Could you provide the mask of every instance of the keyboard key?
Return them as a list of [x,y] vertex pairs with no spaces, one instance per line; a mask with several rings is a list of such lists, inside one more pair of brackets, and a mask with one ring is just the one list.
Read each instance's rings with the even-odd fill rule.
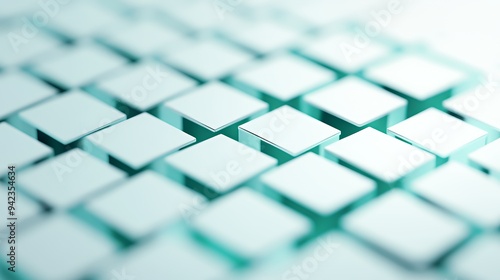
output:
[[165,160],[171,172],[177,177],[179,173],[195,180],[199,183],[211,190],[220,193],[224,193],[243,184],[256,177],[267,170],[275,166],[277,162],[275,159],[268,156],[227,137],[223,135],[218,135],[167,157]]
[[230,268],[228,263],[223,259],[199,245],[195,242],[184,237],[166,235],[154,238],[153,240],[149,240],[128,251],[116,253],[115,261],[111,262],[107,269],[102,272],[97,279],[102,280],[116,279],[117,280],[127,276],[127,279],[145,279],[152,280],[175,279],[204,280],[210,280],[219,279],[228,272]]
[[69,208],[75,206],[90,197],[94,194],[101,191],[125,178],[125,173],[99,160],[85,152],[77,148],[40,163],[24,171],[20,172],[19,177],[19,184],[20,188],[45,202],[50,206],[57,208]]
[[[89,202],[86,207],[89,211],[132,239],[138,239],[152,233],[163,226],[171,224],[176,221],[182,219],[182,213],[180,209],[182,205],[190,205],[195,201],[204,202],[204,198],[200,195],[186,188],[151,171],[146,171],[133,177],[119,186],[100,196]],[[142,206],[132,209],[130,206],[131,200]]]
[[291,46],[298,41],[301,32],[296,29],[273,20],[265,19],[258,20],[241,20],[236,24],[232,24],[226,27],[223,32],[228,39],[240,44],[251,50],[261,54],[264,54],[284,49]]
[[278,54],[256,62],[237,73],[231,80],[235,85],[252,92],[255,96],[262,97],[269,96],[274,99],[278,100],[282,104],[311,91],[332,81],[336,78],[335,73],[327,69],[312,63],[299,57],[289,54]]
[[25,134],[3,121],[0,125],[0,177],[4,177],[8,172],[7,167],[13,165],[18,169],[26,167],[50,156],[53,154],[53,150],[49,147],[42,143],[41,143]]
[[499,162],[500,154],[500,139],[499,139],[477,150],[469,155],[469,160],[474,164],[486,170],[490,174],[499,179],[500,179],[500,160]]
[[357,235],[379,247],[412,266],[418,268],[428,267],[469,235],[469,229],[462,223],[448,215],[432,207],[412,196],[400,190],[393,190],[349,214],[343,219],[343,226],[352,233]]
[[115,11],[107,8],[98,1],[73,1],[63,7],[62,7],[56,16],[50,18],[50,21],[48,27],[69,38],[80,39],[83,37],[89,37],[96,34],[104,28],[118,24],[123,20]]
[[[335,123],[342,132],[343,137],[347,136],[369,126],[385,132],[388,126],[403,120],[406,115],[406,109],[407,101],[387,91],[353,76],[349,76],[304,97],[304,101],[308,105],[310,114],[321,119],[326,123]],[[321,112],[327,113],[327,116],[321,116]]]
[[95,87],[97,95],[107,97],[122,102],[135,109],[141,111],[147,111],[157,106],[164,101],[174,97],[196,85],[196,81],[162,64],[151,61],[143,61],[137,64],[128,65],[107,76],[97,83]]
[[161,24],[150,20],[135,20],[135,21],[127,23],[119,27],[112,28],[100,35],[101,39],[107,44],[112,46],[126,53],[131,56],[138,58],[154,54],[156,51],[165,46],[180,39],[183,36],[177,31]]
[[401,141],[393,138],[372,128],[367,128],[328,146],[325,149],[327,157],[337,161],[339,160],[343,162],[364,174],[376,179],[381,183],[385,183],[393,186],[400,184],[404,185],[407,181],[435,167],[435,156]]
[[124,164],[128,167],[134,170],[140,169],[160,158],[195,142],[195,138],[156,118],[147,113],[143,113],[139,115],[87,137],[85,145],[87,151],[93,153],[99,157],[107,159],[113,158]]
[[[283,160],[290,159],[311,150],[315,150],[318,153],[322,154],[324,146],[338,140],[340,135],[340,131],[301,112],[285,105],[258,118],[240,126],[240,141],[252,147],[264,151],[268,147],[262,144],[268,144],[289,156]],[[269,151],[272,155],[273,150]]]
[[44,218],[28,230],[20,232],[18,237],[23,243],[17,247],[19,256],[23,256],[23,265],[19,267],[19,272],[25,274],[31,278],[51,280],[74,279],[79,279],[86,275],[92,267],[96,265],[115,250],[116,246],[92,229],[68,216],[57,214]]
[[302,207],[324,217],[327,217],[352,204],[356,201],[369,195],[375,190],[375,182],[346,168],[312,153],[308,153],[268,172],[261,177],[263,183],[283,196],[298,204]]
[[168,63],[187,73],[196,77],[201,80],[212,80],[222,78],[251,60],[252,56],[246,52],[216,39],[201,39],[195,41],[189,46],[173,52],[168,56],[163,59]]
[[48,85],[24,73],[16,71],[9,72],[6,72],[0,75],[0,104],[3,104],[0,110],[0,120],[6,118],[22,109],[26,108],[43,100],[54,95],[58,91]]
[[61,144],[66,145],[78,140],[83,137],[93,132],[126,119],[124,114],[81,91],[75,90],[58,96],[24,111],[20,112],[20,117],[29,127],[30,131],[38,130],[51,137]]
[[430,108],[422,112],[393,126],[388,128],[388,134],[395,136],[409,142],[418,147],[437,155],[439,164],[449,159],[463,162],[467,162],[467,155],[472,151],[483,146],[486,142],[487,132],[477,128],[434,108]]
[[[22,223],[25,221],[30,220],[39,215],[43,211],[41,205],[28,197],[22,193],[16,188],[14,196],[12,194],[8,195],[8,192],[12,192],[13,188],[7,189],[12,186],[0,182],[0,197],[3,197],[0,201],[0,206],[2,210],[0,213],[0,218],[5,221],[7,221],[8,215],[8,211],[5,210],[10,206],[8,202],[12,202],[14,200],[7,198],[10,197],[15,197],[15,205],[16,207],[15,216],[18,222]],[[0,235],[4,229],[4,228],[0,229]],[[14,187],[17,187],[15,183],[14,182]]]
[[[240,91],[220,82],[209,82],[164,104],[162,108],[164,120],[171,123],[177,127],[195,136],[200,140],[215,136],[214,133],[223,133],[230,137],[236,139],[238,135],[238,130],[236,124],[251,118],[261,115],[267,111],[268,104],[245,94]],[[196,127],[192,129],[183,125],[183,118],[196,124]]]
[[125,59],[97,45],[89,43],[82,43],[75,46],[66,46],[58,49],[45,58],[38,61],[35,65],[33,69],[37,74],[53,83],[65,88],[73,88],[83,86],[90,83],[107,72],[125,64]]
[[315,35],[307,40],[300,49],[301,54],[330,67],[348,73],[355,73],[374,62],[386,56],[391,52],[390,48],[376,41],[372,41],[362,47],[356,43],[357,38],[355,33],[351,33],[344,31],[339,32],[337,29],[335,32],[325,32],[319,36]]
[[500,226],[500,209],[496,206],[500,204],[500,182],[497,181],[480,172],[465,165],[453,162],[450,162],[415,181],[412,185],[412,190],[429,200],[455,213],[464,217],[470,221],[484,227],[492,229]]
[[226,250],[244,259],[251,259],[259,257],[278,249],[282,246],[289,246],[310,231],[311,225],[307,219],[277,204],[271,200],[249,189],[241,189],[214,202],[194,220],[194,226],[197,231]]
[[364,76],[373,81],[389,88],[401,94],[408,99],[409,103],[408,112],[410,117],[431,106],[437,107],[441,107],[441,103],[449,94],[450,90],[466,80],[465,73],[420,55],[410,54],[403,54],[394,57],[383,63],[370,67],[364,72]]
[[488,141],[490,142],[500,137],[500,114],[498,109],[500,106],[500,92],[496,91],[490,91],[488,88],[484,89],[478,88],[480,89],[471,90],[452,97],[443,102],[444,107],[451,112],[463,117],[468,122],[484,130],[488,131],[489,135]]
[[[24,36],[22,31],[23,25],[9,25],[0,26],[0,66],[7,67],[15,67],[23,65],[57,47],[61,43],[57,39],[43,32],[38,32],[33,38],[27,38]],[[7,6],[10,6],[14,2],[10,1]],[[1,6],[5,7],[6,5]]]
[[479,236],[470,243],[467,244],[456,253],[449,258],[447,262],[447,267],[458,276],[463,279],[497,280],[500,276],[500,268],[498,265],[498,260],[500,257],[500,235],[498,234],[490,234]]

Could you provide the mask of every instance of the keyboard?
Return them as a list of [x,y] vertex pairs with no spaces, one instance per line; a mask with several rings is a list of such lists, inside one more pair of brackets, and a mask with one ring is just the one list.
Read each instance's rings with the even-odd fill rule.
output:
[[500,63],[497,5],[496,1],[451,1],[371,0],[367,1],[291,0],[262,1],[258,0],[74,0],[0,1],[0,279],[15,280],[412,280],[500,280]]

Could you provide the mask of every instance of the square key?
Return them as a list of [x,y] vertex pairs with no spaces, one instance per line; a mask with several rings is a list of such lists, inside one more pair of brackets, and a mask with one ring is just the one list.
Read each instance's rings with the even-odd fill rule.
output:
[[140,243],[125,252],[121,251],[116,252],[112,261],[108,262],[103,270],[95,279],[102,280],[171,280],[206,280],[225,279],[224,276],[228,273],[231,268],[231,262],[227,261],[208,249],[197,241],[190,238],[190,234],[181,231],[182,235],[178,234],[161,235]]
[[339,160],[354,168],[364,174],[367,174],[380,182],[391,184],[404,183],[402,180],[414,177],[435,167],[435,156],[418,148],[389,136],[372,128],[367,128],[328,146],[325,149],[327,157],[337,161]]
[[222,78],[226,76],[252,59],[252,55],[245,51],[216,39],[207,38],[194,41],[190,46],[174,51],[168,56],[164,58],[167,63],[201,80],[207,81]]
[[323,158],[313,153],[308,153],[264,174],[261,178],[262,182],[267,186],[306,209],[323,216],[329,216],[342,209],[352,204],[356,201],[371,194],[375,189],[376,185],[375,182],[340,165]]
[[464,82],[466,78],[466,74],[456,69],[420,55],[410,54],[401,54],[393,57],[387,61],[370,67],[364,72],[364,76],[375,83],[380,84],[393,90],[406,97],[409,101],[409,115],[411,116],[427,108],[432,106],[440,108],[443,100],[449,96],[450,90]]
[[102,79],[95,85],[95,90],[99,96],[104,96],[103,101],[107,97],[122,102],[135,109],[141,111],[147,111],[154,108],[164,101],[172,98],[197,85],[196,81],[188,77],[169,67],[157,62],[147,60],[131,65],[127,65]]
[[469,153],[474,150],[483,146],[486,142],[487,132],[466,123],[461,120],[434,108],[430,108],[422,112],[393,126],[388,128],[388,134],[395,136],[432,153],[438,156],[441,162],[450,159],[465,162]]
[[19,187],[48,204],[50,206],[56,208],[69,208],[77,205],[90,197],[96,193],[119,182],[125,178],[125,173],[77,148],[40,163],[19,173]]
[[91,152],[102,158],[106,158],[110,160],[114,158],[130,169],[137,170],[168,154],[187,146],[195,142],[195,138],[147,113],[143,113],[123,122],[86,137],[86,150]]
[[[237,138],[237,127],[230,127],[247,119],[256,117],[266,112],[268,108],[268,104],[246,94],[238,90],[220,82],[210,82],[201,86],[167,102],[163,106],[163,119],[168,122],[200,139],[202,134],[213,136],[213,132],[221,132],[226,128],[231,129],[232,135],[227,136]],[[198,125],[191,134],[188,127],[183,126],[183,119],[186,119]]]
[[[403,120],[406,115],[406,109],[407,101],[402,98],[372,84],[353,76],[348,76],[330,85],[316,91],[304,97],[304,101],[308,106],[309,113],[321,119],[326,123],[335,123],[342,132],[342,136],[345,137],[368,126],[376,128],[383,132],[391,125]],[[322,117],[321,112],[328,114]]]
[[500,258],[500,234],[496,233],[497,234],[485,234],[478,236],[448,258],[446,262],[446,268],[461,279],[497,280],[500,276],[500,266],[498,266],[498,261]]
[[3,104],[0,108],[0,120],[5,119],[11,115],[21,110],[37,103],[56,94],[57,90],[52,87],[33,77],[18,71],[11,71],[0,74],[0,104]]
[[400,190],[393,190],[347,215],[343,220],[343,227],[353,234],[357,235],[410,265],[417,268],[423,268],[428,267],[468,236],[469,230],[466,225],[451,216]]
[[[183,218],[182,213],[179,209],[183,205],[189,205],[196,201],[203,203],[204,199],[202,196],[187,188],[161,176],[151,171],[145,171],[133,177],[107,192],[92,200],[86,205],[86,209],[103,220],[110,225],[132,239],[138,239],[154,232],[163,226],[168,225]],[[130,207],[131,201],[142,206],[137,208]]]
[[443,106],[449,111],[464,118],[465,121],[474,125],[484,130],[488,131],[489,135],[488,140],[490,142],[500,137],[500,112],[498,108],[500,108],[500,90],[493,88],[492,89],[490,84],[496,85],[497,81],[488,81],[484,88],[481,86],[475,89],[464,92],[454,96],[444,101]]
[[338,32],[337,30],[334,32],[329,32],[314,36],[306,41],[300,49],[300,52],[304,55],[323,64],[346,73],[355,73],[361,70],[365,67],[389,54],[391,50],[388,46],[373,40],[359,49],[355,41],[357,37],[355,33],[343,31]]
[[450,211],[457,214],[482,227],[492,229],[500,227],[500,210],[497,205],[500,205],[500,183],[477,170],[462,164],[454,162],[450,162],[437,169],[421,177],[412,183],[411,189],[415,192],[428,200],[433,202]]
[[87,85],[107,72],[125,64],[126,60],[103,47],[90,43],[83,43],[73,46],[68,46],[62,47],[53,52],[48,56],[37,61],[33,68],[35,73],[55,84],[68,89]]
[[23,258],[23,265],[19,267],[19,273],[29,276],[29,279],[53,280],[80,279],[87,275],[92,269],[107,257],[111,255],[113,251],[117,249],[117,246],[93,229],[71,217],[61,214],[56,214],[46,217],[25,231],[19,233],[18,239],[22,241],[22,245],[19,245],[17,254]]
[[69,144],[93,132],[121,121],[127,117],[124,114],[93,97],[79,90],[75,90],[55,97],[20,113],[20,118],[28,125],[31,132],[36,129],[56,140],[60,144],[65,145]]
[[105,43],[114,47],[134,57],[138,58],[153,54],[161,48],[181,38],[182,36],[179,32],[160,23],[150,20],[134,20],[118,27],[109,29],[100,36]]
[[9,124],[3,121],[0,125],[0,177],[6,176],[8,171],[7,167],[12,165],[19,169],[28,166],[48,157],[53,154],[52,148],[34,139],[13,127]]
[[475,165],[485,170],[490,174],[499,179],[500,179],[500,138],[499,140],[494,141],[479,149],[469,154],[469,160]]
[[240,71],[236,75],[232,77],[232,82],[239,87],[251,91],[258,96],[260,95],[269,96],[283,103],[291,100],[335,80],[336,76],[334,72],[325,68],[294,55],[288,54],[278,54],[253,63]]
[[289,246],[311,231],[311,224],[306,218],[257,193],[252,190],[244,188],[219,199],[212,204],[194,220],[194,227],[201,234],[224,249],[244,259],[252,259],[264,256],[274,250]]
[[313,149],[318,153],[322,153],[324,146],[338,140],[340,135],[340,131],[301,112],[291,107],[285,105],[251,121],[240,126],[240,141],[256,149],[264,150],[266,146],[263,146],[262,143],[268,144],[291,157],[295,157]]
[[165,158],[167,164],[173,174],[180,176],[179,173],[195,180],[199,183],[211,190],[220,193],[224,193],[250,180],[276,165],[277,160],[223,135],[216,136],[173,154]]

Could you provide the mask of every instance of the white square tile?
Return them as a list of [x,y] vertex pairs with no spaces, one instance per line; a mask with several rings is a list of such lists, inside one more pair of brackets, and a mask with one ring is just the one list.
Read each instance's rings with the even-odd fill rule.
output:
[[115,280],[134,279],[176,279],[205,280],[222,279],[228,272],[231,268],[231,264],[204,247],[194,240],[188,239],[189,234],[184,233],[184,237],[172,234],[164,236],[159,236],[144,242],[125,252],[116,252],[114,260],[107,264],[103,270],[96,279],[103,280],[117,279]]
[[[157,174],[151,171],[145,171],[133,177],[107,192],[92,200],[86,205],[86,209],[99,217],[112,226],[132,239],[138,239],[150,234],[164,226],[171,224],[183,218],[181,210],[183,205],[191,205],[194,200],[204,204],[205,199],[200,195],[189,189]],[[135,204],[141,204],[140,208],[130,207]]]
[[31,126],[53,138],[61,144],[68,144],[77,140],[95,131],[126,119],[126,115],[84,92],[76,90],[55,97],[20,113],[20,118]]
[[306,56],[331,67],[349,73],[355,73],[374,62],[390,54],[391,50],[389,47],[373,40],[365,44],[360,45],[357,40],[357,34],[344,31],[330,32],[309,38],[300,49],[300,52]]
[[100,35],[105,42],[127,53],[136,57],[142,57],[154,54],[156,51],[165,46],[180,39],[183,36],[178,31],[160,23],[150,20],[135,20],[132,22],[128,22],[118,27],[112,28]]
[[23,241],[23,245],[17,247],[19,256],[23,256],[23,266],[19,267],[19,272],[31,277],[38,279],[62,280],[67,279],[77,279],[87,275],[92,268],[111,254],[115,250],[117,246],[94,230],[68,216],[57,214],[45,218],[28,230],[20,232],[18,238]]
[[469,230],[466,225],[410,195],[400,190],[393,190],[351,213],[344,218],[342,223],[344,228],[383,249],[413,266],[419,268],[426,268],[468,236]]
[[123,67],[102,79],[96,84],[96,89],[140,111],[147,111],[157,106],[164,101],[172,98],[197,85],[196,81],[160,63],[151,61],[141,61],[140,63]]
[[49,22],[48,27],[71,38],[82,38],[91,36],[96,34],[105,28],[118,24],[123,20],[116,11],[107,7],[98,1],[74,1],[70,2],[60,2],[59,9],[56,16],[51,17]]
[[362,198],[368,195],[374,191],[376,186],[375,182],[336,163],[327,160],[313,153],[308,153],[266,173],[261,178],[262,182],[282,195],[323,216],[328,216]]
[[288,101],[328,83],[335,80],[336,76],[334,72],[299,57],[288,54],[279,54],[268,57],[261,61],[255,62],[237,73],[233,78],[236,83],[240,83],[282,101]]
[[403,54],[394,57],[384,63],[370,67],[365,71],[365,77],[371,80],[393,89],[403,94],[418,100],[425,100],[450,89],[456,86],[465,80],[465,73],[420,55],[410,54]]
[[277,161],[275,159],[223,135],[218,135],[169,156],[165,160],[168,165],[203,184],[213,190],[220,192],[225,192],[239,185],[244,183],[276,165]]
[[46,57],[37,61],[34,66],[33,69],[37,74],[50,81],[65,88],[74,88],[86,85],[92,82],[107,72],[125,64],[126,60],[103,47],[90,43],[83,43],[73,46],[67,46],[59,48]]
[[301,32],[295,28],[270,19],[251,20],[241,20],[234,24],[225,27],[224,33],[229,39],[242,45],[258,53],[264,54],[290,47],[300,39]]
[[36,165],[26,170],[19,173],[19,178],[18,183],[19,187],[53,207],[58,208],[70,208],[84,201],[96,193],[119,182],[125,178],[125,173],[117,169],[112,166],[97,159],[85,152],[79,149],[74,149]]
[[[21,20],[21,24],[7,25],[0,27],[0,66],[7,67],[16,67],[28,63],[55,48],[59,46],[61,42],[55,38],[43,32],[39,32],[36,36],[28,40],[23,36],[21,32],[23,25]],[[17,35],[9,36],[9,33]],[[12,1],[8,4],[11,5]],[[7,5],[3,5],[3,7]]]
[[500,138],[499,140],[494,141],[479,149],[469,154],[469,160],[483,168],[487,170],[492,174],[500,179]]
[[3,121],[0,125],[0,166],[2,167],[0,170],[0,178],[7,174],[7,167],[11,165],[15,166],[17,168],[25,167],[47,157],[51,156],[53,152],[52,148],[34,139],[13,127],[9,124]]
[[218,131],[234,123],[267,111],[268,106],[267,103],[263,102],[227,85],[220,82],[210,82],[184,94],[164,104],[165,108],[175,112],[183,117],[201,125],[213,132]]
[[465,118],[469,122],[479,123],[481,125],[485,125],[489,128],[493,129],[496,133],[495,139],[500,136],[500,114],[498,109],[500,106],[500,92],[497,90],[491,90],[487,87],[467,91],[463,93],[454,96],[444,101],[443,106],[448,110]]
[[147,113],[143,113],[123,122],[89,136],[85,139],[93,146],[88,146],[88,149],[97,149],[102,152],[117,159],[126,165],[134,169],[139,169],[168,154],[195,142],[195,138],[156,118]]
[[497,264],[497,261],[500,256],[500,235],[498,234],[484,234],[477,237],[447,259],[446,266],[450,271],[459,277],[466,279],[496,280],[500,274],[500,268]]
[[353,76],[349,76],[342,79],[330,85],[308,95],[304,97],[304,101],[319,109],[359,127],[363,126],[383,117],[389,116],[394,113],[398,114],[406,108],[407,101],[381,88]]
[[307,219],[259,194],[249,189],[241,189],[216,201],[193,221],[195,229],[211,240],[241,257],[250,259],[259,257],[280,247],[289,245],[309,232],[311,225]]
[[442,158],[452,158],[456,155],[458,159],[466,160],[466,155],[472,150],[482,146],[486,143],[487,132],[473,126],[434,108],[430,108],[414,116],[388,128],[388,133],[394,135],[403,139]]
[[252,59],[252,55],[236,47],[215,39],[200,39],[189,46],[173,52],[168,56],[164,58],[167,63],[177,68],[202,80],[211,80],[221,78],[226,76]]
[[363,171],[377,179],[389,183],[394,183],[403,178],[419,171],[429,170],[435,168],[435,156],[418,148],[389,136],[372,128],[367,128],[330,145],[325,148],[327,155],[332,158],[343,161]]
[[500,183],[477,170],[471,168],[465,165],[453,162],[450,162],[413,182],[412,190],[429,200],[483,227],[493,229],[500,226],[500,210],[496,206],[500,204]]
[[57,90],[29,75],[16,71],[12,71],[8,72],[5,72],[0,75],[0,104],[3,104],[0,108],[0,119],[4,119],[21,110],[37,103],[56,94]]

